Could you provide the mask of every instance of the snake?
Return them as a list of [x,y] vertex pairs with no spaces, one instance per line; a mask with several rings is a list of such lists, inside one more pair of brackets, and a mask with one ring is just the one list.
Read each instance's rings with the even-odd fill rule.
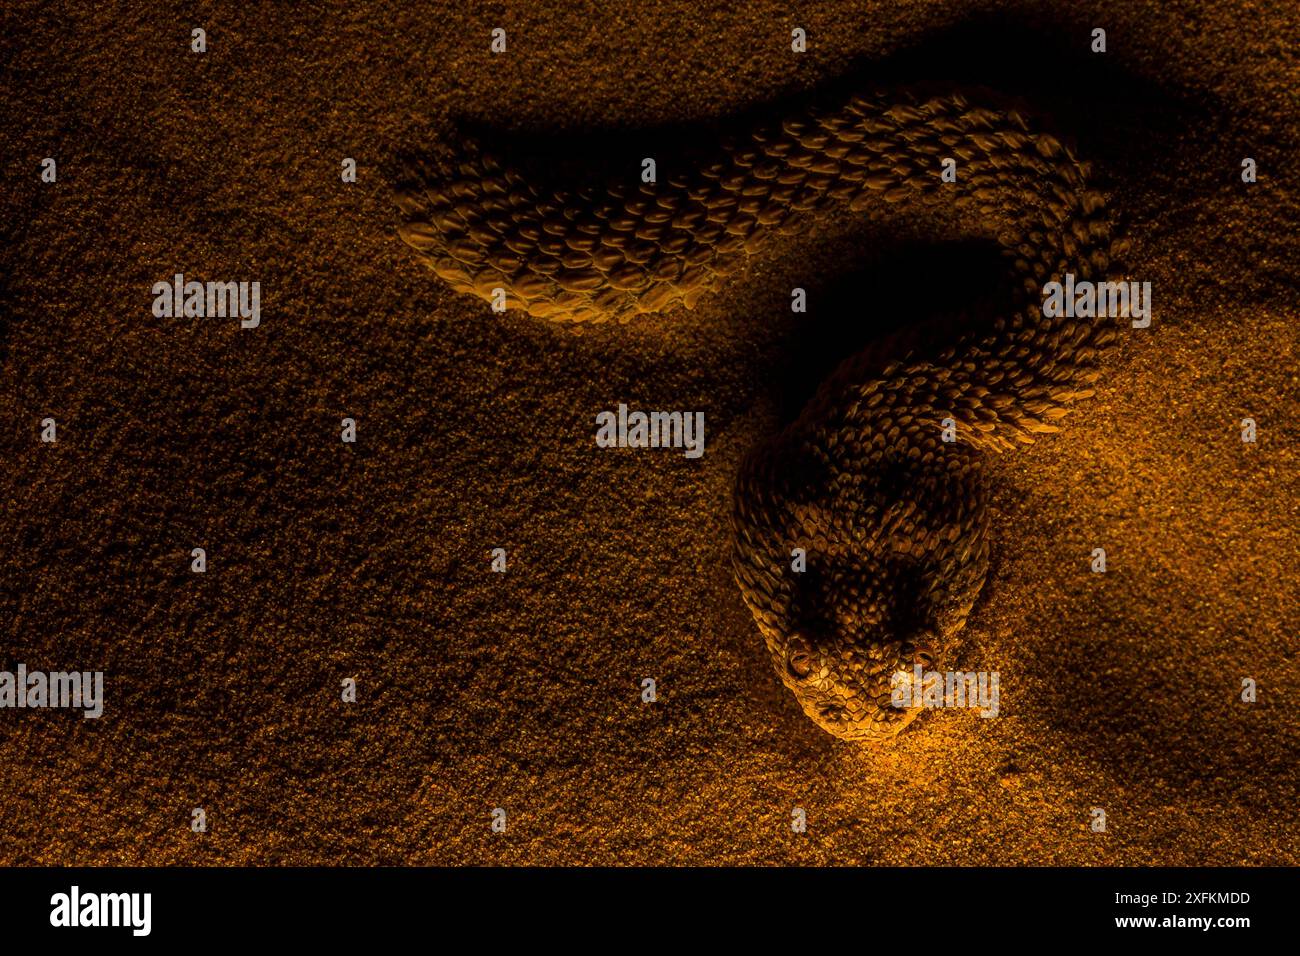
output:
[[816,726],[843,740],[872,745],[894,739],[922,710],[920,693],[906,706],[897,706],[897,681],[941,666],[955,654],[989,570],[990,548],[987,459],[1056,431],[1075,403],[1094,394],[1106,353],[1118,340],[1114,315],[1091,318],[1045,314],[1044,286],[1065,276],[1102,281],[1124,254],[1091,168],[1028,111],[991,92],[966,89],[932,94],[886,87],[795,110],[718,140],[715,155],[655,182],[643,177],[572,190],[542,184],[465,136],[446,158],[408,162],[394,188],[401,240],[451,289],[571,327],[695,307],[701,297],[721,289],[766,249],[844,210],[873,220],[910,210],[969,220],[1006,266],[1007,302],[948,338],[850,354],[822,383],[795,419],[745,455],[735,483],[730,528],[732,573],[778,677]]

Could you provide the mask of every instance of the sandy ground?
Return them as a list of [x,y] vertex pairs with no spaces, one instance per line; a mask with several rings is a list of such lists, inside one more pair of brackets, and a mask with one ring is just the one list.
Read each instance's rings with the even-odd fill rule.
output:
[[[1298,863],[1300,518],[1296,137],[1300,13],[1264,3],[821,3],[799,11],[762,0],[733,9],[688,3],[347,5],[293,14],[282,4],[211,5],[7,3],[2,14],[3,257],[0,279],[0,668],[105,670],[105,716],[0,709],[0,861],[11,863]],[[706,138],[715,120],[881,67],[908,79],[992,85],[1042,108],[1096,166],[1135,245],[1131,273],[1155,283],[1156,322],[1127,336],[1100,389],[1055,438],[993,463],[996,562],[959,663],[1001,673],[1001,717],[928,714],[889,748],[863,749],[817,731],[774,677],[727,568],[727,517],[736,465],[853,342],[856,317],[929,307],[945,285],[945,239],[897,227],[827,232],[764,259],[701,308],[575,336],[523,316],[492,317],[421,269],[397,239],[389,186],[397,157],[435,149],[468,123],[510,134],[523,158],[538,135],[616,132],[685,123]],[[618,404],[707,412],[705,457],[595,449],[592,416]],[[174,275],[262,282],[262,327],[245,331],[230,319],[154,319],[150,286]],[[814,289],[809,316],[788,314],[791,286]],[[488,550],[508,548],[509,572],[489,573]],[[1108,29],[1106,55],[1087,52],[1092,27]],[[507,29],[507,55],[487,53],[494,26]],[[1240,183],[1241,157],[1259,161],[1259,183]],[[791,27],[808,29],[809,52],[789,52]],[[341,417],[358,420],[358,444],[339,442]],[[58,444],[38,442],[44,416],[58,419]],[[208,30],[208,53],[189,52],[191,27]],[[208,573],[188,572],[194,546],[208,549]],[[38,181],[44,156],[58,159],[57,184]],[[342,157],[358,159],[359,182],[340,182]],[[358,679],[358,703],[340,701],[342,678]],[[1259,422],[1258,442],[1240,442],[1240,419]],[[1108,551],[1106,575],[1088,569],[1093,547]],[[807,810],[808,833],[790,832],[792,807]],[[642,678],[657,680],[658,703],[640,703]],[[509,811],[505,835],[489,830],[494,806]],[[1242,677],[1258,681],[1258,702],[1240,702]],[[190,832],[193,807],[207,810],[208,833]],[[1106,833],[1089,829],[1092,807],[1106,810]]]

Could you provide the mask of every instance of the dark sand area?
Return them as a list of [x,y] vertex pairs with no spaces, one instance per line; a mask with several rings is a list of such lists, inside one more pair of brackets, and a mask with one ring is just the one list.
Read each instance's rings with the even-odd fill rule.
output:
[[[0,143],[6,178],[0,201],[0,668],[104,670],[105,715],[0,709],[0,862],[57,864],[428,863],[1294,864],[1300,861],[1300,303],[1297,280],[1300,10],[1263,2],[855,3],[615,3],[241,5],[8,3],[0,14]],[[450,291],[399,242],[391,188],[402,158],[438,150],[467,126],[484,127],[518,159],[572,140],[575,167],[618,170],[642,154],[611,151],[650,129],[669,157],[731,115],[876,76],[953,87],[983,85],[1024,100],[1091,161],[1134,247],[1128,271],[1156,289],[1152,328],[1126,333],[1093,398],[1064,420],[1063,433],[993,461],[995,562],[957,664],[1001,673],[1001,717],[927,713],[888,747],[847,745],[816,729],[775,677],[727,564],[732,483],[739,463],[861,340],[859,317],[918,317],[963,296],[964,247],[928,224],[835,222],[762,258],[699,309],[570,332]],[[618,405],[706,412],[706,455],[595,448],[593,416]],[[153,317],[151,286],[180,272],[200,280],[260,280],[262,321]],[[789,313],[791,287],[810,289],[809,315]],[[508,573],[489,572],[493,547],[508,549]],[[44,417],[58,420],[58,444],[38,441]],[[808,53],[789,51],[793,26],[808,30]],[[1096,26],[1108,30],[1107,54],[1087,51]],[[207,29],[208,52],[189,52],[192,27]],[[341,158],[357,159],[358,183],[340,182]],[[58,183],[39,181],[43,157],[57,158]],[[339,442],[343,416],[356,418],[357,444]],[[207,549],[208,572],[189,573],[194,546]],[[808,833],[791,833],[792,807],[807,810]],[[507,54],[487,50],[496,26],[507,30]],[[193,807],[207,810],[208,833],[190,832]],[[642,678],[657,680],[658,702],[641,704]],[[1241,183],[1245,156],[1258,160],[1259,182]],[[344,677],[357,678],[358,703],[340,701]],[[1107,574],[1089,570],[1093,548],[1107,549]],[[488,826],[496,806],[510,814],[505,835]],[[1244,417],[1258,421],[1257,443],[1239,440]],[[1258,702],[1240,701],[1244,677],[1258,682]],[[1090,831],[1092,807],[1106,810],[1106,833]]]

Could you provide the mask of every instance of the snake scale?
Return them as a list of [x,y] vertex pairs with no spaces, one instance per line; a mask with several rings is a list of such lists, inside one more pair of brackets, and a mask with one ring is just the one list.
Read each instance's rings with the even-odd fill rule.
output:
[[[503,289],[507,306],[559,323],[590,323],[695,305],[701,296],[719,288],[776,237],[804,230],[826,212],[841,209],[877,216],[895,206],[971,214],[1001,251],[1012,282],[1011,300],[992,322],[964,330],[936,350],[850,357],[821,387],[794,423],[748,455],[737,479],[732,520],[734,575],[780,678],[816,724],[842,739],[877,742],[895,736],[920,710],[890,705],[893,675],[938,665],[951,653],[985,579],[990,552],[982,457],[1052,431],[1074,401],[1091,395],[1103,353],[1117,338],[1114,320],[1044,316],[1042,286],[1067,274],[1101,281],[1122,253],[1087,165],[1020,112],[973,93],[928,96],[906,89],[854,95],[832,108],[809,108],[720,144],[717,161],[657,183],[638,182],[570,192],[541,188],[466,141],[450,162],[413,171],[397,189],[401,237],[452,289],[490,300]],[[947,157],[957,161],[956,182],[943,182],[940,166]],[[794,571],[790,555],[804,548],[807,569]]]

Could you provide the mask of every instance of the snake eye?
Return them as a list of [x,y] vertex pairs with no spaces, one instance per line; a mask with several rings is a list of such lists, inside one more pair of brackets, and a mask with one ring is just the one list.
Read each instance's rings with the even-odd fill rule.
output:
[[801,679],[806,678],[812,673],[814,666],[814,659],[812,654],[802,642],[795,641],[790,644],[787,660],[787,666],[792,675]]

